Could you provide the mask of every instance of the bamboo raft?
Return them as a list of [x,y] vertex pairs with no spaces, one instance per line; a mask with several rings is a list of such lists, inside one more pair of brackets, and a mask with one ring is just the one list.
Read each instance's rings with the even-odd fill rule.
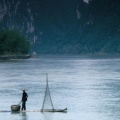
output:
[[52,109],[54,110],[50,109],[40,110],[23,110],[17,111],[5,110],[0,110],[0,112],[17,112],[15,113],[19,112],[17,113],[22,112],[67,112],[67,108],[63,109]]

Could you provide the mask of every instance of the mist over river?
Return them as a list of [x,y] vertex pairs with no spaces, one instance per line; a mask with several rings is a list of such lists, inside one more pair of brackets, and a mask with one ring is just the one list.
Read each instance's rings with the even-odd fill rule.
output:
[[[0,62],[0,111],[4,111],[5,110],[9,112],[0,112],[0,116],[0,120],[119,120],[120,118],[120,58],[91,58],[70,56],[64,57],[66,56],[60,57],[56,56],[52,57],[48,56],[48,57],[41,56],[37,58],[33,58],[26,60],[17,60],[2,62]],[[38,112],[10,112],[10,105],[18,104],[21,100],[22,94],[22,89],[25,88],[28,94],[28,100],[26,104],[28,110],[41,110],[45,91],[46,81],[46,73],[48,73],[48,77],[49,85],[50,90],[53,104],[55,109],[61,109],[66,108],[68,109],[67,113],[60,113],[54,112],[56,113],[42,112],[44,113]]]

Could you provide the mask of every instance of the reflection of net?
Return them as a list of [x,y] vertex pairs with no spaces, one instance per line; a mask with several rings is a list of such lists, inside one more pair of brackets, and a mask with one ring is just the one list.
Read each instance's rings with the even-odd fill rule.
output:
[[51,98],[48,84],[48,79],[46,74],[46,81],[47,81],[46,85],[46,89],[43,103],[42,107],[42,111],[44,109],[54,109]]

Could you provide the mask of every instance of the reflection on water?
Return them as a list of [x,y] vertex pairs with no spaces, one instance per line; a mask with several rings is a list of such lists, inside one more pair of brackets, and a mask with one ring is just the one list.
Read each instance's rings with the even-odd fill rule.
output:
[[26,112],[22,112],[18,111],[19,112],[11,112],[11,114],[14,119],[13,120],[15,119],[20,120],[29,120]]
[[20,114],[20,111],[16,112],[11,111],[12,116],[13,115]]
[[44,112],[40,113],[42,114],[44,120],[53,120],[53,114],[55,113]]
[[22,112],[22,120],[28,120],[27,115],[27,113],[26,112]]

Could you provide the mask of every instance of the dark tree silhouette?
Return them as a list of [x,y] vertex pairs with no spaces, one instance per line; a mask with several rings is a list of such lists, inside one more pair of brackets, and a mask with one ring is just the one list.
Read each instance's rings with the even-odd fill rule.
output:
[[17,31],[11,30],[7,31],[4,31],[0,32],[0,53],[1,55],[8,54],[27,54],[29,52],[30,44],[26,37],[25,37]]

